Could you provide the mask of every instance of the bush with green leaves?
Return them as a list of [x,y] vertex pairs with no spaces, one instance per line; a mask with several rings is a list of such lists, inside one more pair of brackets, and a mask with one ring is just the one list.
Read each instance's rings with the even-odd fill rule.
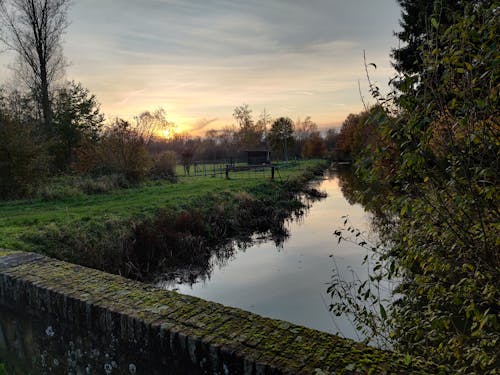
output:
[[[498,20],[499,6],[496,1],[476,1],[462,4],[447,24],[441,24],[437,13],[429,19],[430,30],[417,50],[423,62],[417,73],[398,76],[398,91],[390,106],[386,107],[387,120],[380,123],[381,140],[377,152],[366,154],[358,162],[359,170],[366,179],[374,181],[382,179],[394,192],[384,196],[384,209],[388,216],[397,217],[383,234],[387,241],[380,258],[382,263],[372,278],[398,277],[401,281],[396,291],[397,298],[382,321],[390,325],[394,348],[424,357],[446,366],[454,373],[500,374],[500,243],[499,176],[500,134],[498,100],[500,81],[498,38],[500,27]],[[391,155],[390,170],[385,164],[389,149]]]

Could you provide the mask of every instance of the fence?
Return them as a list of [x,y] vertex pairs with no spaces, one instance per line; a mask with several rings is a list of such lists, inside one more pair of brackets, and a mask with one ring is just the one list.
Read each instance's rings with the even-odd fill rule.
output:
[[234,178],[267,178],[274,179],[275,177],[280,178],[280,170],[296,166],[299,162],[295,161],[267,164],[263,164],[249,165],[245,162],[241,161],[227,160],[220,160],[216,161],[195,161],[189,169],[181,167],[178,168],[177,174],[180,175],[195,177],[207,177]]

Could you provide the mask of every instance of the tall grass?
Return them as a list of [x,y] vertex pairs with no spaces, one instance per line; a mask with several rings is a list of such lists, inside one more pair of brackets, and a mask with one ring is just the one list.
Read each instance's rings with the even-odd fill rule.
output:
[[[74,178],[71,182],[53,180],[53,190],[42,199],[0,202],[0,248],[34,251],[72,262],[134,277],[145,277],[151,269],[169,268],[188,263],[205,265],[211,251],[234,238],[248,236],[254,231],[268,231],[272,229],[277,233],[283,232],[281,221],[295,211],[302,209],[296,195],[305,188],[307,180],[322,170],[317,161],[304,163],[283,172],[277,181],[260,178],[217,179],[205,177],[182,177],[177,184],[163,180],[130,187],[126,189],[113,189],[121,183],[120,178],[96,182]],[[70,186],[73,190],[67,191],[63,186]],[[95,193],[110,188],[109,192]],[[61,186],[59,191],[54,186]]]

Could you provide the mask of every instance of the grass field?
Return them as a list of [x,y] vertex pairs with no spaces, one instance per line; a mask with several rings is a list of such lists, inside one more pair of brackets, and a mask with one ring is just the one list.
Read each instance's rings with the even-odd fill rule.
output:
[[[193,206],[193,202],[198,201],[213,193],[244,191],[256,190],[260,185],[269,184],[269,170],[267,176],[262,173],[246,172],[232,173],[229,180],[219,177],[180,177],[178,183],[173,183],[165,181],[155,182],[149,182],[140,187],[114,190],[108,193],[78,196],[57,200],[27,200],[0,202],[0,248],[31,250],[30,244],[23,240],[25,234],[36,232],[40,228],[50,224],[57,226],[69,223],[95,221],[101,219],[115,218],[120,219],[140,219],[153,214],[164,207],[180,208]],[[318,161],[303,161],[286,168],[281,168],[276,175],[276,183],[302,175],[303,170],[318,163]]]

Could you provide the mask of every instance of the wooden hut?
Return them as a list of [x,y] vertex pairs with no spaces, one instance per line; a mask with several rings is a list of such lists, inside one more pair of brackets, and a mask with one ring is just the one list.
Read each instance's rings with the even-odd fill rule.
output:
[[248,150],[246,151],[247,155],[247,161],[249,165],[253,165],[270,164],[271,162],[271,152],[270,150],[262,149],[256,149],[252,150]]

